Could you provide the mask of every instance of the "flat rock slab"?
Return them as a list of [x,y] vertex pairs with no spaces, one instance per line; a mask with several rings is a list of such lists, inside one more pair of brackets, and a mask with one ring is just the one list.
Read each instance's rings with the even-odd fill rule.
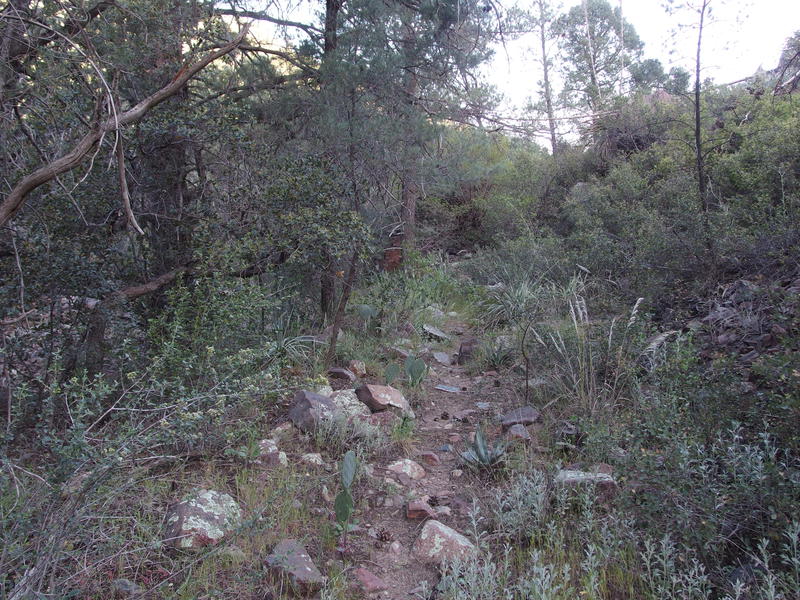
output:
[[330,418],[333,414],[335,410],[335,406],[329,398],[306,390],[303,390],[296,393],[289,411],[289,417],[295,426],[299,429],[306,432],[313,432],[323,420]]
[[451,528],[436,520],[430,520],[425,523],[419,536],[412,547],[412,552],[417,559],[425,563],[441,564],[458,559],[464,559],[476,554],[476,547],[464,536]]
[[431,338],[440,341],[449,341],[451,337],[438,328],[434,326],[425,324],[427,325],[423,325],[423,331]]
[[215,544],[226,534],[234,530],[241,522],[241,508],[230,495],[212,490],[197,490],[184,500],[171,506],[167,513],[164,542],[170,546],[186,549],[196,549]]
[[441,391],[452,393],[457,393],[461,392],[461,388],[456,386],[440,384],[440,385],[435,386],[435,389]]
[[413,480],[418,480],[423,479],[426,475],[425,469],[415,461],[405,458],[396,461],[387,466],[387,470],[400,475],[404,475]]
[[277,544],[266,560],[268,566],[276,576],[287,580],[294,589],[302,593],[309,594],[313,593],[320,589],[326,580],[314,564],[303,545],[293,539],[284,539]]
[[386,410],[390,408],[398,410],[405,416],[414,417],[414,413],[408,402],[400,391],[390,386],[384,386],[378,385],[366,384],[356,388],[355,393],[359,400],[365,404],[372,412],[378,412]]
[[532,424],[538,421],[541,416],[538,410],[531,406],[524,406],[513,410],[505,414],[500,417],[502,428],[505,431],[518,424],[523,426]]

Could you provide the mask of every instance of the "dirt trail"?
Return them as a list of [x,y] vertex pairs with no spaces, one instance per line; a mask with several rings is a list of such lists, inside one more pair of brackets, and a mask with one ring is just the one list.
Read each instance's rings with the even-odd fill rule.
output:
[[[388,590],[363,596],[396,600],[416,598],[424,580],[432,588],[439,579],[436,567],[422,563],[413,556],[412,547],[426,521],[408,519],[406,512],[409,499],[428,496],[435,511],[447,506],[437,520],[465,535],[469,530],[469,513],[473,500],[487,495],[487,484],[466,469],[460,459],[460,452],[464,450],[480,422],[490,440],[500,435],[500,428],[495,423],[495,416],[518,406],[521,400],[515,397],[505,373],[502,378],[493,373],[471,375],[460,365],[445,366],[434,363],[418,397],[415,435],[406,452],[387,457],[374,464],[373,478],[381,478],[390,474],[384,468],[399,458],[410,458],[424,467],[426,473],[424,478],[416,480],[401,476],[393,494],[391,484],[369,498],[370,507],[359,514],[361,525],[369,534],[360,538],[354,561],[384,581]],[[470,336],[464,324],[451,322],[444,328],[452,337],[452,352],[457,352],[460,340]],[[447,386],[459,391],[444,391],[436,386]],[[422,456],[423,453],[434,453],[436,457]]]

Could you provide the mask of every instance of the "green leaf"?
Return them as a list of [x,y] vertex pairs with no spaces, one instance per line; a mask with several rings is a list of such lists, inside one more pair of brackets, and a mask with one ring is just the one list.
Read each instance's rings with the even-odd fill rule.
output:
[[337,522],[341,525],[344,525],[349,520],[353,510],[353,499],[348,489],[346,488],[340,491],[337,495],[334,502],[334,508]]
[[341,466],[341,479],[343,487],[347,489],[351,487],[355,477],[358,463],[355,453],[350,449],[344,456]]

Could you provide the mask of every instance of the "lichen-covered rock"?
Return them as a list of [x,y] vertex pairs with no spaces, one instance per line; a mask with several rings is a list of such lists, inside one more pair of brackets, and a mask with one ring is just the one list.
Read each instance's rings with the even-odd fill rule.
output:
[[306,453],[301,456],[300,459],[303,463],[314,466],[324,466],[324,461],[320,453]]
[[284,539],[275,546],[266,560],[268,566],[279,579],[288,581],[293,589],[304,594],[311,594],[320,589],[326,580],[314,564],[304,547],[295,539]]
[[618,489],[616,480],[609,474],[601,472],[590,472],[574,470],[561,470],[554,476],[554,483],[558,486],[566,488],[579,488],[585,486],[589,486],[594,488],[598,495],[598,500],[605,502],[609,501],[615,496]]
[[342,415],[348,420],[357,419],[368,419],[372,413],[368,407],[362,402],[361,402],[354,389],[343,389],[332,393],[329,398],[335,407],[335,414]]
[[400,459],[387,466],[387,470],[397,474],[404,475],[413,480],[419,480],[425,477],[426,473],[423,467],[414,461],[406,458],[407,459]]
[[405,416],[414,418],[414,413],[408,402],[400,391],[390,386],[386,386],[366,384],[357,388],[355,392],[359,400],[369,407],[370,411],[377,412],[382,411],[392,408],[398,410]]
[[318,426],[320,422],[331,417],[335,410],[335,406],[329,398],[306,390],[303,390],[296,393],[289,411],[289,417],[296,427],[305,432],[313,432]]
[[288,466],[288,460],[285,452],[280,451],[275,440],[271,439],[264,439],[259,442],[259,455],[255,462],[259,464],[271,466]]
[[450,336],[445,333],[440,329],[432,325],[424,324],[423,329],[424,333],[430,338],[437,341],[446,341],[450,340]]
[[476,548],[466,537],[449,527],[436,520],[427,520],[419,536],[413,545],[412,550],[417,559],[426,563],[442,564],[457,559],[464,559],[475,554]]
[[170,506],[167,516],[164,542],[172,546],[185,549],[200,548],[217,543],[225,535],[235,529],[241,522],[241,509],[233,498],[227,494],[211,490],[198,490],[182,501]]

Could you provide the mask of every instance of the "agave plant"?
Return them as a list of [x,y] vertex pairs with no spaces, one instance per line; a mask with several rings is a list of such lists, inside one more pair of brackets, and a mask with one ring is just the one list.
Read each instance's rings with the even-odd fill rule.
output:
[[487,441],[482,430],[479,426],[475,434],[474,440],[470,446],[461,454],[462,459],[466,465],[477,470],[489,470],[505,461],[508,445],[506,441],[499,441],[490,446]]

